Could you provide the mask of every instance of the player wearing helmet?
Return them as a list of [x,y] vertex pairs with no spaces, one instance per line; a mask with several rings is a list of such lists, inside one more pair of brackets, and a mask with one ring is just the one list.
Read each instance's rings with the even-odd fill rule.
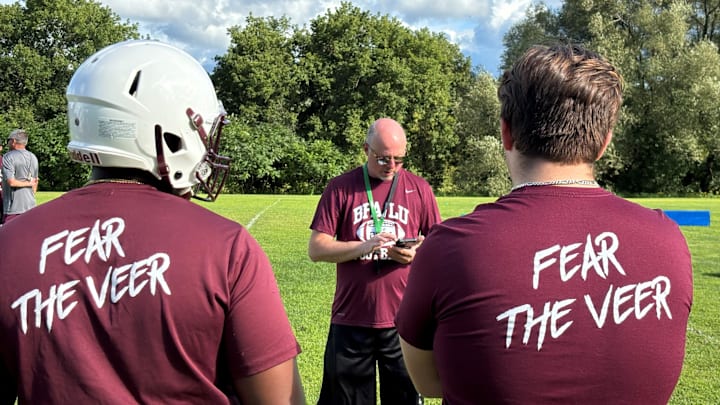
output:
[[197,61],[183,51],[156,41],[125,41],[100,50],[77,69],[67,89],[70,141],[68,148],[73,160],[93,166],[89,183],[36,208],[8,224],[0,232],[0,372],[0,403],[45,403],[237,403],[305,403],[295,358],[301,350],[290,326],[268,258],[244,227],[187,200],[192,195],[214,201],[222,188],[230,159],[217,153],[225,115],[208,74]]

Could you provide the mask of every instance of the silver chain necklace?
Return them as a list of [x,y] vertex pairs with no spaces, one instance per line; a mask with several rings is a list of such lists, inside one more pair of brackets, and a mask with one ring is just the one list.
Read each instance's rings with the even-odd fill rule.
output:
[[142,182],[137,180],[131,179],[123,179],[107,178],[103,178],[101,179],[91,180],[85,183],[84,186],[103,183],[107,183],[128,184],[146,184]]
[[542,181],[532,182],[527,182],[516,185],[511,188],[511,191],[526,187],[538,186],[557,185],[583,185],[599,187],[599,185],[596,180],[576,179],[565,179],[563,180]]

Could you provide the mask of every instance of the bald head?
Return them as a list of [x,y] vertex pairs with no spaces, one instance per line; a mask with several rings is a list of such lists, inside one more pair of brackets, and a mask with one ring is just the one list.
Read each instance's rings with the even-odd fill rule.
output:
[[391,143],[395,144],[399,143],[403,144],[403,149],[406,142],[406,137],[405,132],[401,125],[396,121],[390,118],[380,118],[373,123],[369,128],[367,134],[366,143],[373,145],[373,141],[376,137],[383,138],[379,141],[384,144],[387,143]]
[[393,119],[387,118],[380,118],[369,127],[364,148],[368,158],[367,168],[371,177],[379,178],[384,181],[392,180],[394,176],[402,167],[404,157],[406,153],[406,137],[405,132],[401,125]]

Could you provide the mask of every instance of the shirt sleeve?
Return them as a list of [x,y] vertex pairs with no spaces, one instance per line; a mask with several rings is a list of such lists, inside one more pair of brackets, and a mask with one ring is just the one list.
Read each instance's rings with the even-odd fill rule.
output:
[[339,189],[336,185],[336,180],[332,179],[321,196],[319,201],[311,224],[310,229],[333,236],[338,235],[338,225],[341,214],[340,212],[341,208],[340,206]]
[[441,222],[441,217],[439,209],[436,198],[430,186],[427,184],[428,192],[424,196],[424,204],[427,208],[425,212],[426,214],[423,221],[421,225],[421,231],[424,235],[428,235],[430,228],[436,224]]
[[256,241],[244,231],[239,236],[235,246],[236,251],[233,271],[229,280],[230,299],[224,335],[224,344],[230,370],[234,376],[250,376],[273,367],[300,354],[300,347],[291,328],[269,260]]
[[432,278],[434,265],[432,261],[432,255],[428,252],[432,246],[432,237],[428,237],[418,251],[411,265],[407,284],[395,321],[399,335],[410,344],[422,350],[432,350],[435,331],[437,327],[437,322],[434,316],[433,304],[435,296],[435,282]]
[[14,178],[14,166],[11,161],[7,157],[5,155],[2,161],[2,178],[6,179],[10,179]]

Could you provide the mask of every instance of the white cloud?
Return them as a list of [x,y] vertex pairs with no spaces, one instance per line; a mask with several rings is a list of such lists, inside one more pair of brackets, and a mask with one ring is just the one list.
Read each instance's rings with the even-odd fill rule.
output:
[[[340,6],[341,0],[316,1],[312,0],[222,0],[218,1],[204,0],[102,0],[101,2],[123,18],[139,23],[140,30],[154,38],[179,46],[194,55],[207,67],[211,66],[214,56],[223,54],[229,46],[228,27],[243,25],[247,16],[251,14],[257,17],[287,16],[293,24],[301,26],[320,15]],[[425,0],[401,0],[392,2],[379,0],[360,0],[353,3],[356,7],[376,13],[391,15],[415,30],[424,27],[436,32],[441,32],[464,50],[474,47],[475,25],[488,23],[498,4],[506,3],[502,1],[453,0],[449,1]]]
[[[300,26],[305,25],[314,18],[340,6],[341,0],[100,0],[102,4],[111,8],[122,20],[137,23],[141,33],[172,44],[184,49],[200,60],[209,69],[213,64],[214,57],[225,53],[229,45],[228,29],[233,26],[243,26],[248,15],[259,17],[288,17],[291,23]],[[472,58],[474,64],[482,64],[489,71],[495,73],[502,50],[502,35],[511,25],[524,17],[525,11],[534,0],[355,0],[352,5],[365,10],[395,17],[412,29],[427,28],[434,32],[442,32],[464,52]],[[546,4],[556,8],[562,4],[562,0],[545,0]],[[17,1],[0,0],[0,4],[11,4]]]
[[397,13],[409,21],[422,20],[429,18],[448,21],[455,19],[476,19],[480,20],[488,17],[493,1],[463,0],[442,1],[440,0],[400,0],[392,2],[375,2],[379,9],[387,13],[392,14]]
[[502,27],[510,25],[520,20],[525,16],[525,12],[532,2],[531,0],[521,0],[509,2],[499,1],[494,2],[491,13],[491,17],[489,23],[490,26],[496,29],[500,29]]
[[124,20],[138,23],[141,34],[148,34],[153,38],[175,45],[192,54],[204,65],[209,68],[214,64],[214,56],[223,54],[231,44],[227,29],[234,26],[242,26],[249,15],[260,17],[274,16],[279,17],[286,15],[293,24],[302,25],[316,16],[340,4],[340,1],[286,0],[263,1],[223,0],[101,0],[102,4],[109,7]]

